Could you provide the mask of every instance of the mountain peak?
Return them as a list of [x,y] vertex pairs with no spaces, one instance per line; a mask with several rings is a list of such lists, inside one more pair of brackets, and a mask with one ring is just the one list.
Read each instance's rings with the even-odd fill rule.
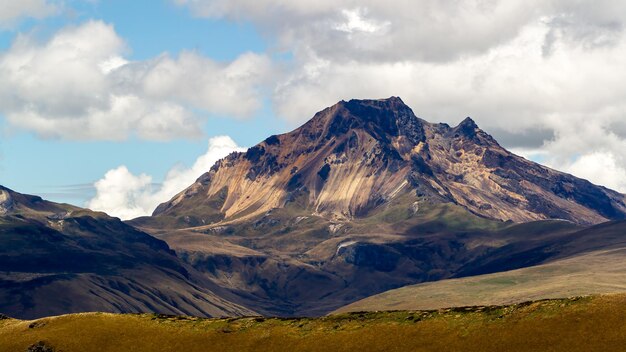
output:
[[407,106],[400,97],[392,96],[388,98],[372,99],[352,99],[348,101],[348,103],[365,104],[383,106],[393,107],[402,106]]
[[392,97],[380,99],[352,99],[348,101],[341,101],[339,104],[348,109],[353,109],[357,107],[367,107],[374,108],[382,110],[412,110],[402,101],[403,100],[399,97],[392,96]]
[[342,101],[317,113],[312,119],[294,131],[269,138],[244,153],[236,154],[221,161],[196,183],[159,208],[155,215],[176,216],[214,203],[193,221],[184,220],[186,225],[215,223],[258,216],[272,209],[290,206],[297,199],[302,212],[332,219],[346,219],[363,217],[402,195],[412,203],[426,200],[437,203],[450,202],[464,207],[481,216],[503,220],[524,221],[557,218],[587,224],[626,217],[625,196],[592,185],[516,156],[504,149],[469,117],[453,128],[443,124],[433,124],[421,119],[397,96],[384,99]]
[[312,119],[296,131],[305,131],[309,135],[318,135],[321,129],[325,131],[322,135],[327,140],[350,133],[350,131],[359,130],[365,131],[375,139],[385,143],[398,136],[405,136],[411,143],[416,144],[424,139],[424,125],[426,121],[419,119],[407,105],[398,96],[384,99],[354,99],[347,101],[342,101],[320,112]]
[[459,123],[458,127],[461,127],[466,128],[464,127],[478,128],[478,126],[472,118],[468,116],[469,117],[467,117]]
[[464,135],[470,137],[474,137],[477,133],[477,132],[481,131],[478,126],[475,122],[471,117],[467,117],[462,121],[454,128],[456,132]]
[[490,135],[482,130],[471,117],[467,117],[456,126],[451,130],[456,138],[462,136],[465,138],[470,140],[474,143],[478,145],[489,146],[494,146],[498,145],[497,141]]

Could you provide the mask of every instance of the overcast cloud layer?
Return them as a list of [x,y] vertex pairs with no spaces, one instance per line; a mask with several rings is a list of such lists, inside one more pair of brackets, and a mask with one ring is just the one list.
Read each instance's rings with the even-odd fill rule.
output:
[[[193,112],[201,111],[239,118],[252,115],[269,99],[276,114],[296,125],[305,121],[316,112],[342,99],[399,96],[423,119],[453,123],[471,115],[481,127],[499,137],[500,143],[525,156],[541,159],[543,163],[626,193],[626,78],[626,39],[623,32],[626,21],[626,2],[615,0],[384,0],[170,0],[198,17],[252,23],[273,45],[271,50],[291,54],[292,60],[272,62],[270,53],[245,53],[232,62],[221,63],[193,52],[165,54],[142,62],[130,62],[124,55],[129,50],[111,25],[96,20],[61,30],[43,43],[23,33],[6,52],[0,54],[0,111],[11,124],[46,137],[69,139],[125,139],[132,135],[153,140],[199,137],[203,120]],[[21,18],[50,16],[58,9],[42,0],[28,0],[0,16],[0,29]],[[141,186],[152,181],[133,175]],[[153,210],[142,205],[143,215]]]
[[[615,0],[587,1],[552,0],[464,0],[391,0],[387,1],[317,0],[295,2],[284,0],[175,0],[180,6],[188,6],[195,16],[251,21],[266,35],[275,39],[277,48],[295,53],[295,62],[275,88],[273,98],[275,110],[280,116],[301,123],[316,111],[341,99],[400,96],[422,117],[432,121],[457,122],[469,114],[485,129],[500,135],[503,144],[526,156],[540,157],[546,164],[622,191],[626,192],[626,161],[622,155],[626,144],[626,78],[624,25],[626,21],[626,3]],[[537,130],[547,139],[537,138]]]

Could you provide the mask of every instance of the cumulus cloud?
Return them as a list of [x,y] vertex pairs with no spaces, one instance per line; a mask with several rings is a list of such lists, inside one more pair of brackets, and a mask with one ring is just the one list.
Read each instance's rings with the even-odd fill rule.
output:
[[31,18],[43,18],[54,14],[58,12],[59,8],[57,5],[45,0],[21,0],[17,1],[13,0],[0,0],[0,29],[4,29],[9,28],[21,19],[30,17]]
[[33,131],[43,137],[86,140],[121,140],[133,135],[152,141],[201,136],[200,122],[192,110],[197,109],[210,113],[234,116],[246,116],[258,109],[262,98],[258,89],[271,68],[266,56],[247,53],[228,63],[217,62],[193,52],[182,52],[176,58],[166,53],[150,60],[131,62],[123,57],[128,49],[113,27],[100,21],[90,21],[79,26],[64,28],[43,43],[29,35],[19,35],[7,52],[0,54],[0,111],[13,126]]
[[191,168],[175,167],[170,170],[161,184],[154,184],[152,176],[145,174],[134,175],[126,166],[120,166],[107,172],[102,179],[95,182],[96,195],[87,203],[87,207],[94,210],[102,211],[125,220],[148,215],[161,203],[168,200],[181,191],[192,184],[199,176],[208,171],[216,161],[235,151],[245,151],[245,148],[241,148],[228,135],[210,138],[207,152],[198,158]]
[[189,7],[196,16],[252,21],[263,31],[276,39],[278,44],[287,50],[312,50],[322,58],[336,60],[381,61],[389,62],[406,61],[452,61],[466,55],[479,54],[515,38],[526,25],[535,21],[541,21],[549,25],[551,29],[546,35],[545,53],[549,54],[552,49],[552,44],[560,40],[570,40],[588,47],[610,45],[621,34],[623,21],[626,17],[626,4],[613,0],[601,0],[592,2],[561,0],[470,0],[466,1],[414,0],[391,0],[383,2],[374,0],[306,0],[300,1],[278,0],[173,0],[176,4]]
[[609,151],[596,151],[579,157],[569,164],[561,165],[562,169],[576,175],[621,192],[626,193],[626,169],[623,165],[613,153]]
[[542,47],[545,35],[550,29],[546,24],[536,23],[526,27],[516,39],[493,48],[484,54],[471,56],[448,63],[410,62],[377,63],[356,61],[343,64],[310,56],[306,57],[276,91],[274,96],[278,113],[293,121],[301,121],[311,116],[313,112],[340,99],[390,96],[399,94],[415,109],[416,113],[430,120],[454,122],[470,114],[486,127],[504,129],[510,132],[543,127],[566,133],[578,131],[578,122],[588,121],[600,127],[619,122],[624,112],[626,93],[620,88],[626,75],[626,69],[617,58],[626,54],[626,44],[622,38],[614,48],[589,51],[578,47],[564,46],[548,58],[542,55]]
[[261,107],[261,98],[260,91],[256,88],[271,71],[270,61],[267,57],[252,53],[244,53],[231,63],[224,64],[202,57],[192,52],[182,52],[177,58],[173,58],[168,55],[163,55],[151,61],[127,65],[116,72],[120,80],[126,80],[140,85],[133,90],[143,91],[146,96],[154,100],[174,99],[204,110],[234,116],[248,116]]
[[97,194],[87,205],[90,209],[107,212],[111,215],[116,216],[122,219],[129,219],[148,214],[149,210],[146,207],[147,200],[151,195],[151,187],[152,177],[146,174],[141,174],[137,176],[131,173],[126,166],[122,166],[108,171],[103,178],[94,184]]

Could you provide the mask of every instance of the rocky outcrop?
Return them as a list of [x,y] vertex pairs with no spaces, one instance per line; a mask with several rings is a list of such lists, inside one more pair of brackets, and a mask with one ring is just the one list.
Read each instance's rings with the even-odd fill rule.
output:
[[30,345],[26,351],[29,352],[54,352],[56,351],[48,342],[44,341],[40,341],[36,343],[31,345]]
[[13,200],[10,194],[7,190],[1,189],[0,190],[0,215],[2,215],[6,214],[12,210],[13,206]]

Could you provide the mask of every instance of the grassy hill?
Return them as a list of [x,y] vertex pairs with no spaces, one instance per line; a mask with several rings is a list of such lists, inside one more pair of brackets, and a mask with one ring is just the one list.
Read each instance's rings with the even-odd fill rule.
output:
[[30,321],[8,319],[0,320],[0,351],[44,350],[69,352],[90,350],[107,351],[366,351],[603,351],[624,350],[626,345],[626,295],[606,295],[600,296],[540,301],[509,306],[470,307],[429,311],[405,311],[343,314],[313,319],[244,318],[208,319],[143,314],[139,315],[119,315],[103,313],[87,313],[54,317]]

